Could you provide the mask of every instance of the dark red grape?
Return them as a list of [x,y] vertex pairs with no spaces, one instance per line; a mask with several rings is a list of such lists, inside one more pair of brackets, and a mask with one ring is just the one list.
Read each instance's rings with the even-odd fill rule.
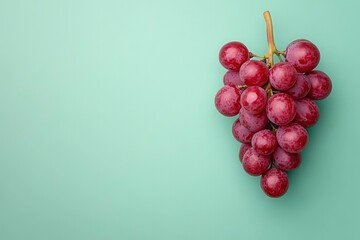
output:
[[270,164],[270,156],[267,156],[259,154],[252,148],[248,149],[243,157],[242,163],[243,165],[244,170],[249,174],[254,176],[258,176],[264,173],[268,168]]
[[240,80],[239,72],[230,70],[229,70],[224,74],[223,79],[223,81],[224,85],[244,85],[244,82]]
[[251,144],[243,143],[240,148],[239,153],[239,158],[241,163],[243,159],[243,157],[245,154],[247,150],[251,148]]
[[309,93],[310,89],[310,83],[307,76],[301,73],[298,73],[297,80],[294,86],[287,90],[286,93],[288,94],[296,100],[297,99],[301,99],[303,98]]
[[250,55],[248,50],[246,46],[242,43],[234,41],[226,44],[220,49],[219,56],[219,60],[220,62],[226,69],[236,71],[238,72],[242,64],[249,59]]
[[234,135],[235,139],[242,143],[250,143],[253,135],[255,134],[249,130],[240,123],[239,119],[236,119],[233,124],[232,129],[233,137]]
[[263,88],[256,86],[251,86],[244,90],[244,91],[241,96],[241,103],[242,107],[252,114],[258,114],[262,112],[265,109],[267,101],[267,96],[265,91]]
[[241,81],[243,81],[246,85],[251,86],[261,86],[265,84],[268,80],[269,76],[269,72],[267,67],[265,63],[261,61],[255,60],[248,60],[250,61],[246,61],[241,67],[239,73]]
[[326,98],[330,93],[332,89],[332,84],[331,80],[328,75],[321,71],[317,70],[316,70],[307,74],[311,87],[308,97],[315,100],[320,100]]
[[272,67],[269,72],[269,79],[271,84],[275,89],[283,91],[286,90],[290,89],[296,83],[297,79],[297,74],[298,74],[296,70],[290,63],[284,62],[279,62]]
[[275,134],[271,131],[267,129],[264,129],[254,134],[252,138],[251,144],[255,151],[260,154],[265,155],[269,155],[276,149],[277,145],[277,140]]
[[287,174],[283,171],[279,169],[275,168],[270,168],[266,173],[262,175],[260,184],[262,189],[265,193],[266,194],[271,197],[279,197],[283,195],[287,192],[288,186],[289,184]]
[[290,153],[298,153],[303,150],[306,146],[308,141],[308,134],[305,128],[297,123],[293,123],[287,126],[282,126],[277,129],[276,134],[277,139],[278,143],[282,149]]
[[291,122],[294,118],[296,113],[295,104],[294,100],[287,94],[283,93],[279,93],[270,97],[266,108],[266,112],[268,117],[270,121],[277,125],[281,125],[279,126],[285,125]]
[[222,114],[226,116],[234,116],[238,114],[240,110],[241,105],[240,104],[240,93],[238,89],[234,86],[231,86],[227,85],[223,87],[217,92],[217,93],[215,97],[215,105],[218,111]]
[[306,128],[310,127],[314,125],[315,125],[319,118],[320,113],[317,104],[313,101],[307,98],[305,98],[294,102],[296,103],[296,115],[293,121],[301,125]]
[[301,154],[299,153],[289,153],[285,151],[280,147],[277,147],[272,156],[275,163],[278,168],[283,170],[288,171],[295,169],[301,164]]
[[311,71],[312,70],[317,66],[320,60],[320,53],[317,47],[311,42],[307,40],[302,39],[300,40],[296,40],[292,42],[287,46],[286,51],[286,56],[285,60],[293,65],[297,71],[302,73]]
[[268,121],[268,119],[265,112],[260,113],[255,115],[250,113],[246,110],[243,108],[241,108],[239,113],[239,117],[240,123],[253,132],[256,132],[260,130],[264,129]]

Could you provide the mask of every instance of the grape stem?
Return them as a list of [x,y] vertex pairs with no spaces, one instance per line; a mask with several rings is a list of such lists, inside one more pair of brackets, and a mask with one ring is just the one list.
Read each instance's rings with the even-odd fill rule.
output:
[[269,83],[265,86],[265,90],[269,97],[273,96],[273,92],[270,82],[267,82]]
[[250,52],[250,58],[257,57],[258,58],[265,59],[266,58],[265,55],[261,55],[255,54]]
[[237,85],[235,86],[239,89],[244,89],[248,87],[247,85]]
[[265,57],[268,61],[268,66],[271,67],[274,65],[274,61],[273,56],[274,54],[278,56],[280,61],[282,61],[280,55],[280,54],[284,53],[278,50],[277,49],[274,41],[273,28],[271,16],[269,11],[266,11],[263,13],[266,25],[267,38],[268,46],[268,51],[265,55]]
[[285,58],[286,54],[286,51],[279,51],[279,54],[283,55]]
[[275,133],[277,129],[271,122],[270,125],[272,129],[273,132]]

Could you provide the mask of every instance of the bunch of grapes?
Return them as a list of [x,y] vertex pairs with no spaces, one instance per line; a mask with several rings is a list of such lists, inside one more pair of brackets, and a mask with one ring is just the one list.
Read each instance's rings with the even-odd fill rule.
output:
[[[306,147],[309,137],[306,129],[316,124],[319,118],[319,109],[315,101],[326,98],[331,92],[332,84],[328,75],[319,70],[314,70],[320,59],[320,53],[317,47],[310,41],[303,39],[299,39],[292,42],[287,46],[285,51],[278,51],[273,39],[272,23],[270,14],[267,10],[264,14],[267,29],[268,51],[265,55],[258,55],[251,53],[243,43],[237,42],[229,42],[222,47],[219,53],[220,63],[228,70],[223,77],[224,86],[217,92],[215,99],[215,106],[220,113],[228,117],[238,116],[232,127],[232,132],[235,139],[242,143],[239,153],[240,162],[247,173],[253,176],[261,176],[260,183],[262,189],[269,197],[279,197],[285,194],[289,184],[286,172],[296,169],[301,164],[301,151]],[[274,60],[274,54],[279,59],[275,64]]]

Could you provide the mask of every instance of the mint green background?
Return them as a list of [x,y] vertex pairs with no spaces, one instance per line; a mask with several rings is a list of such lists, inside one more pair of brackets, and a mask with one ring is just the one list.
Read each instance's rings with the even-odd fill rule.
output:
[[[196,1],[112,1],[108,0],[88,1],[82,0],[34,1],[0,0],[0,240],[33,240],[150,239],[278,239],[356,239],[360,233],[359,142],[359,68],[358,64],[360,31],[357,1]],[[329,98],[320,102],[321,118],[317,125],[310,130],[310,142],[303,154],[303,166],[290,174],[290,187],[287,195],[280,199],[271,199],[265,196],[259,186],[259,178],[247,176],[237,158],[239,144],[231,136],[231,125],[234,119],[226,118],[217,113],[213,103],[214,95],[221,86],[224,72],[217,60],[218,49],[227,41],[236,40],[244,42],[252,52],[262,53],[266,51],[265,28],[262,13],[268,9],[272,12],[277,47],[282,50],[291,41],[298,38],[310,39],[321,49],[322,58],[319,67],[330,75],[333,81],[333,92]]]

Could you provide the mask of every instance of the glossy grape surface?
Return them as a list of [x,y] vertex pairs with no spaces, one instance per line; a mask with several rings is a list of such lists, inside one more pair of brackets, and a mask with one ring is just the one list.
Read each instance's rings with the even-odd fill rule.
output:
[[317,47],[311,42],[307,40],[301,39],[300,40],[296,40],[292,42],[287,46],[286,51],[286,56],[285,60],[293,65],[297,71],[302,73],[311,71],[312,70],[317,66],[320,60],[320,53]]
[[238,72],[242,64],[249,59],[250,55],[248,50],[246,46],[243,43],[234,41],[226,44],[220,49],[219,56],[219,60],[220,62],[226,69],[236,71]]

